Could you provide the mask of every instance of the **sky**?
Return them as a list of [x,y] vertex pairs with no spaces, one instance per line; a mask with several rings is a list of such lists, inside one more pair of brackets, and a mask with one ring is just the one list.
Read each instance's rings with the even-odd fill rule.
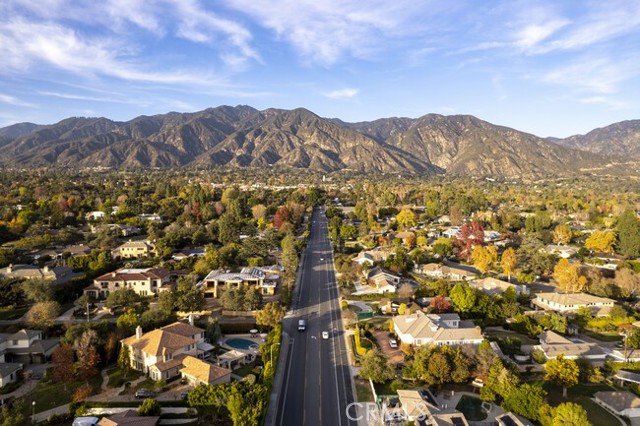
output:
[[304,107],[323,117],[333,117],[352,122],[399,116],[415,118],[430,113],[465,114],[541,136],[567,137],[623,120],[640,119],[640,1],[634,0],[110,0],[1,0],[0,13],[0,127],[26,121],[49,125],[70,116],[101,116],[120,121],[172,111],[191,112],[221,105],[249,105],[259,109]]

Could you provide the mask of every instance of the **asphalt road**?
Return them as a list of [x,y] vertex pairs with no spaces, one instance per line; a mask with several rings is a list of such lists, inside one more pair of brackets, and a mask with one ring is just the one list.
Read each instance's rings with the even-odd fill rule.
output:
[[[302,260],[301,280],[293,303],[294,313],[283,321],[284,336],[289,336],[290,342],[279,400],[275,426],[351,426],[357,424],[346,417],[347,405],[353,402],[353,395],[346,344],[340,318],[339,292],[337,286],[333,264],[333,252],[328,238],[327,221],[323,210],[317,209],[313,213],[311,232],[308,246]],[[306,331],[300,333],[297,329],[299,319],[306,319]],[[322,331],[329,331],[329,339],[322,339]]]

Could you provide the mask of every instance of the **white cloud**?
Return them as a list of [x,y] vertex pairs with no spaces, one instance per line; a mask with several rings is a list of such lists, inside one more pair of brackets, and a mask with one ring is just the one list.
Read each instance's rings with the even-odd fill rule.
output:
[[2,103],[14,106],[25,107],[35,107],[35,105],[31,103],[23,101],[13,96],[4,94],[0,94],[0,103]]
[[528,50],[536,47],[539,43],[548,38],[559,30],[568,25],[570,21],[563,19],[557,19],[541,23],[534,23],[526,26],[517,34],[515,44],[518,47],[524,50]]
[[[429,24],[429,16],[442,12],[434,2],[417,2],[410,0],[372,0],[365,3],[355,0],[331,1],[301,0],[276,0],[265,2],[250,0],[229,0],[229,6],[251,17],[261,25],[275,32],[278,37],[292,44],[299,54],[310,61],[326,65],[331,65],[347,55],[362,58],[368,57],[378,50],[383,50],[394,39],[403,36],[413,36],[424,33]],[[449,2],[449,8],[453,8],[454,2]]]
[[355,97],[359,92],[359,90],[354,88],[346,88],[323,93],[323,95],[329,98],[334,99],[349,99]]
[[609,94],[617,92],[620,83],[638,75],[640,72],[640,60],[636,58],[626,60],[617,58],[610,58],[603,56],[596,56],[588,55],[577,60],[566,66],[560,67],[545,74],[543,80],[547,82],[553,83],[575,88],[592,93],[603,94]]

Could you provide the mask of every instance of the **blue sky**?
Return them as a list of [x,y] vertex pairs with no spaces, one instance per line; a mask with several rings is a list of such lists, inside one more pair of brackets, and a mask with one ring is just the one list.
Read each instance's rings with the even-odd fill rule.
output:
[[247,104],[259,109],[305,107],[322,116],[358,121],[394,116],[418,117],[428,113],[471,114],[485,120],[543,136],[565,137],[623,120],[640,118],[640,1],[605,0],[481,0],[339,0],[2,0],[0,10],[0,126],[26,121],[49,124],[70,116],[101,116],[124,121],[141,115],[202,110],[210,106]]

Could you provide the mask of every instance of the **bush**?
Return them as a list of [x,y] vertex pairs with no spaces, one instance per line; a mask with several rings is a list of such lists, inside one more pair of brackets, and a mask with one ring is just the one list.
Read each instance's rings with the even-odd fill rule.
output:
[[141,416],[159,416],[161,413],[161,407],[158,401],[154,399],[145,399],[142,404],[138,408],[138,414]]
[[539,349],[536,349],[531,352],[531,356],[534,361],[539,364],[545,364],[547,360],[545,356],[543,351]]

